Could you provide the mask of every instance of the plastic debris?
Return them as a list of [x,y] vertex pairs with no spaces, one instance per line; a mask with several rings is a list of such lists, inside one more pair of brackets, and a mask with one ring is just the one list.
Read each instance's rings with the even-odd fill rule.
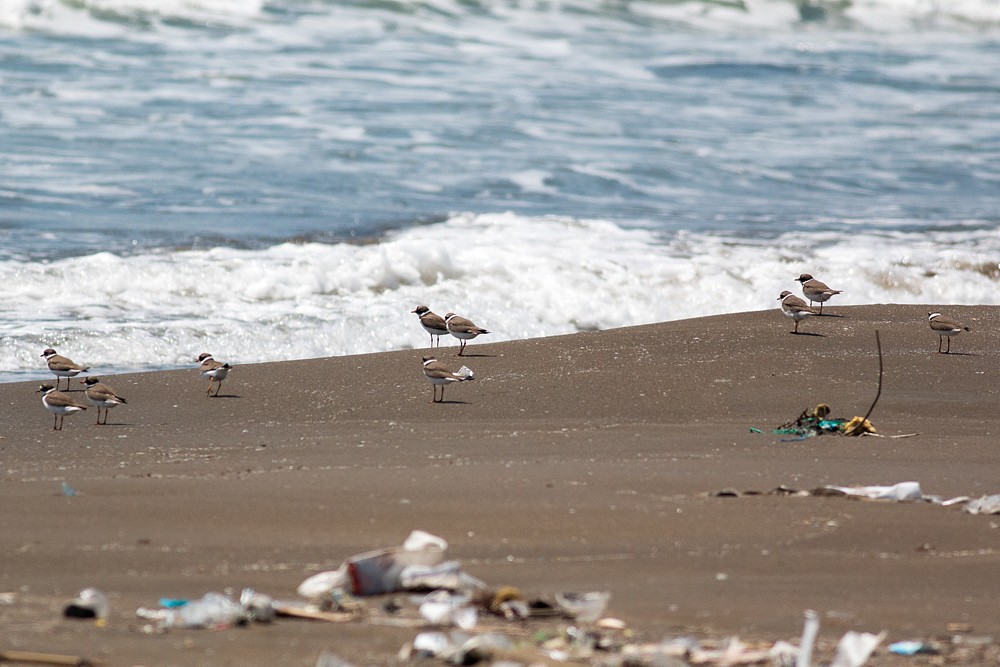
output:
[[811,664],[813,650],[820,623],[818,614],[813,610],[806,610],[805,615],[805,621],[799,649],[795,662],[795,667],[809,667]]
[[1000,514],[1000,493],[987,496],[985,495],[977,499],[969,500],[962,509],[969,514]]
[[106,595],[97,588],[87,588],[80,591],[76,597],[64,610],[64,616],[68,618],[93,618],[99,621],[106,621],[110,612],[110,604]]
[[555,593],[555,599],[557,604],[565,613],[578,622],[583,623],[592,623],[598,620],[604,612],[610,597],[610,592],[593,591],[584,593],[567,592]]
[[[796,419],[786,422],[771,431],[778,435],[790,435],[798,437],[781,440],[785,442],[798,441],[824,434],[838,434],[850,436],[857,436],[867,434],[877,434],[874,426],[867,418],[856,416],[849,420],[842,418],[830,418],[831,407],[824,403],[820,403],[816,407],[804,410]],[[750,427],[751,432],[762,433],[760,429]],[[909,434],[905,436],[895,437],[908,437],[917,434]]]
[[297,590],[298,594],[306,599],[317,600],[331,596],[333,591],[345,589],[349,586],[349,580],[345,563],[339,569],[332,571],[325,571],[309,577],[300,584]]
[[222,629],[251,622],[267,623],[274,619],[275,615],[273,602],[269,596],[259,594],[249,588],[243,589],[239,603],[225,595],[215,592],[206,593],[202,598],[189,601],[181,606],[157,609],[139,608],[135,614],[141,618],[155,622],[157,630],[172,628],[199,628]]
[[500,633],[487,633],[471,636],[463,632],[455,631],[449,634],[438,632],[425,632],[418,634],[412,643],[402,648],[397,657],[402,661],[407,661],[413,658],[435,658],[459,665],[471,665],[486,661],[512,649],[514,645],[508,637]]
[[905,640],[893,643],[887,648],[891,653],[904,656],[912,656],[920,654],[937,654],[938,652],[933,646],[923,641],[915,640]]
[[[512,586],[491,587],[461,571],[459,562],[444,560],[447,544],[440,538],[416,530],[401,547],[367,552],[346,560],[338,570],[320,573],[303,581],[298,591],[308,593],[314,603],[335,604],[339,611],[330,611],[299,601],[278,603],[250,588],[243,589],[237,601],[221,593],[208,593],[198,599],[161,597],[159,609],[138,609],[136,615],[153,622],[141,631],[154,632],[175,628],[224,628],[256,622],[267,623],[277,616],[344,623],[353,622],[422,630],[397,655],[400,662],[429,657],[450,664],[490,664],[496,667],[527,665],[553,667],[563,663],[644,667],[689,667],[693,665],[738,665],[767,664],[785,667],[810,667],[821,662],[832,667],[859,667],[865,664],[886,635],[852,632],[842,635],[831,663],[832,644],[817,641],[821,617],[807,609],[799,647],[788,641],[744,643],[737,636],[718,641],[681,637],[650,644],[640,644],[624,620],[603,616],[610,599],[609,591],[563,592],[554,594],[554,602],[527,598],[521,590]],[[812,493],[904,500],[925,499],[917,482],[905,482],[888,487],[825,487]],[[392,593],[373,603],[352,597],[359,572],[351,572],[351,564],[361,564],[362,574],[381,586],[410,591],[430,586],[435,589],[422,597]],[[897,642],[889,650],[903,656],[903,651],[930,652],[930,644],[914,640],[910,643]],[[334,654],[324,650],[315,667],[354,667]],[[541,629],[525,621],[546,617],[573,620]],[[982,647],[971,640],[959,647],[959,639],[952,639],[952,654]],[[804,493],[780,486],[772,494],[797,495]],[[82,591],[76,602],[91,602],[95,597]]]
[[485,588],[485,584],[461,571],[458,561],[444,561],[447,545],[446,540],[421,530],[414,530],[401,546],[367,552],[348,558],[337,570],[318,573],[304,580],[298,587],[299,595],[328,608],[337,596],[345,592],[359,596],[371,596],[404,591],[433,590],[439,588],[458,590]]
[[910,481],[888,486],[842,487],[838,486],[831,486],[823,487],[847,495],[879,500],[915,501],[924,499],[919,482]]
[[426,620],[435,625],[453,625],[464,630],[471,630],[476,626],[478,614],[475,608],[469,606],[470,599],[469,595],[457,595],[445,590],[438,590],[429,594],[424,598],[419,607],[419,612]]
[[868,433],[875,434],[876,430],[873,424],[867,418],[856,416],[845,424],[840,425],[840,432],[848,436],[858,436]]
[[886,633],[882,632],[877,635],[850,631],[844,634],[838,645],[836,654],[829,667],[860,667],[865,664],[878,645],[884,640]]
[[73,497],[77,496],[77,492],[71,485],[64,481],[61,484],[61,492],[63,496],[68,497]]

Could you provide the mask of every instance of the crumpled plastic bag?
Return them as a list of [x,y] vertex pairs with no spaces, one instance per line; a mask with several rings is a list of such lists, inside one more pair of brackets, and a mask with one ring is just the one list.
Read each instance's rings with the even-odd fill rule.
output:
[[459,561],[444,561],[448,544],[444,539],[421,530],[413,530],[401,546],[367,552],[350,557],[337,570],[318,573],[304,580],[297,589],[302,597],[322,603],[336,596],[338,592],[346,592],[359,597],[414,590],[485,588],[485,584],[462,571]]
[[848,495],[862,497],[871,499],[905,501],[915,501],[924,499],[919,483],[914,481],[908,481],[889,486],[874,486],[852,487],[830,486],[824,487]]

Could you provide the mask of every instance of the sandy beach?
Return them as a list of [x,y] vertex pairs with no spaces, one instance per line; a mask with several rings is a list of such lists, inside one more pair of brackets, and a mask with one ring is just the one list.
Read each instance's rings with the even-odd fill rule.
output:
[[[399,544],[415,528],[441,536],[467,572],[491,584],[515,586],[531,596],[548,597],[559,591],[610,590],[607,613],[652,642],[676,635],[715,639],[737,635],[746,642],[798,641],[807,608],[820,614],[822,647],[830,647],[848,630],[888,634],[871,664],[915,664],[884,650],[894,640],[1000,636],[1000,517],[968,514],[953,506],[766,494],[781,485],[792,489],[919,482],[924,494],[947,498],[1000,493],[998,427],[993,421],[1000,392],[1000,307],[940,307],[973,328],[952,340],[952,355],[936,354],[938,340],[927,324],[928,305],[839,306],[829,303],[824,316],[803,321],[796,336],[778,309],[539,339],[494,343],[481,335],[457,358],[458,342],[446,339],[437,354],[446,365],[472,367],[477,380],[447,388],[444,403],[434,404],[420,365],[425,350],[236,366],[213,399],[197,369],[100,377],[129,400],[97,427],[95,409],[68,417],[58,433],[38,397],[38,382],[0,384],[2,415],[0,648],[82,655],[106,665],[313,665],[324,649],[358,665],[389,665],[415,630],[358,623],[332,624],[290,619],[244,628],[143,633],[135,609],[157,606],[160,597],[187,598],[250,587],[278,598],[294,598],[299,582],[360,552]],[[865,414],[875,396],[879,376],[874,331],[879,330],[884,354],[884,389],[870,418],[882,436],[920,434],[906,438],[824,436],[792,442],[770,430],[822,402],[839,418]],[[107,592],[113,609],[106,627],[62,618],[61,610],[80,589],[92,586]],[[60,490],[64,481],[78,492],[70,498]],[[226,350],[207,349],[224,362]],[[399,326],[419,326],[410,315]]]

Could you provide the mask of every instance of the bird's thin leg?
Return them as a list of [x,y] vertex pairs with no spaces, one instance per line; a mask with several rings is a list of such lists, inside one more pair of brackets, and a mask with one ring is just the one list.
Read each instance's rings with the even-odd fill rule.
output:
[[946,353],[950,353],[950,343],[951,337],[947,337],[947,344]]
[[823,307],[823,302],[820,302],[819,315],[822,315]]
[[220,380],[217,385],[216,390],[214,396],[218,396],[221,389],[221,386],[222,382]]

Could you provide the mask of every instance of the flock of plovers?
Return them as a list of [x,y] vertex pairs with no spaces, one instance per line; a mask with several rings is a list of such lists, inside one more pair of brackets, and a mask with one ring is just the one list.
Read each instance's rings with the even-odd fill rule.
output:
[[[53,415],[53,430],[61,430],[64,417],[93,407],[97,408],[97,425],[107,424],[108,410],[128,402],[110,387],[92,375],[80,381],[87,386],[83,392],[89,407],[70,394],[70,379],[89,371],[89,367],[82,366],[48,348],[40,355],[45,358],[49,369],[56,377],[56,385],[42,384],[36,393],[41,393],[43,406]],[[778,298],[782,312],[795,322],[791,333],[798,334],[799,323],[810,316],[822,316],[824,302],[843,292],[832,288],[804,272],[795,280],[801,284],[803,295],[809,303],[788,291],[782,291]],[[468,342],[478,336],[491,333],[470,320],[450,312],[443,317],[434,313],[425,305],[418,305],[412,312],[418,316],[420,325],[430,336],[431,348],[440,347],[440,336],[451,335],[460,341],[458,356],[463,356]],[[450,384],[474,380],[474,372],[464,365],[456,371],[451,370],[434,356],[423,356],[422,361],[423,376],[432,384],[432,403],[444,402],[444,388]],[[230,364],[217,361],[212,354],[204,352],[197,359],[200,373],[209,380],[206,396],[217,396],[231,368]],[[971,331],[970,327],[947,318],[939,312],[930,312],[927,317],[931,330],[939,336],[938,353],[950,354],[951,338],[963,331]],[[62,378],[67,379],[66,391],[59,391],[59,385]],[[816,303],[820,304],[818,310],[812,306]],[[103,422],[101,416],[102,408],[104,412]]]
[[[435,337],[438,348],[440,344],[440,336],[450,335],[460,340],[459,356],[463,356],[468,341],[490,332],[468,319],[449,312],[443,317],[434,313],[425,305],[419,305],[411,312],[417,315],[421,326],[431,336],[431,347],[435,347]],[[433,356],[424,356],[422,359],[424,375],[432,385],[432,402],[443,402],[445,386],[452,383],[474,380],[474,372],[464,365],[457,371],[452,371]]]
[[[809,300],[809,304],[789,291],[782,291],[778,298],[782,312],[795,322],[792,333],[798,334],[799,322],[811,316],[821,316],[824,302],[836,295],[841,294],[843,290],[835,290],[807,273],[803,273],[795,280],[802,285],[803,295]],[[951,338],[963,331],[971,331],[971,327],[964,325],[944,316],[939,312],[930,312],[927,317],[931,330],[939,335],[938,353],[950,354]],[[813,307],[813,303],[819,303],[819,310]],[[947,343],[945,348],[945,338]]]
[[[64,417],[93,407],[97,407],[97,425],[107,425],[108,411],[120,405],[127,404],[127,400],[119,395],[109,386],[93,375],[85,378],[81,382],[86,385],[84,396],[89,406],[79,401],[70,394],[70,379],[90,370],[57,353],[54,349],[48,348],[40,355],[45,358],[49,369],[56,377],[56,385],[42,384],[36,392],[42,394],[42,404],[53,416],[53,430],[62,430]],[[201,374],[209,379],[207,395],[211,395],[212,386],[217,383],[214,396],[217,396],[223,380],[225,380],[231,367],[228,363],[217,362],[210,353],[202,353],[197,359]],[[66,391],[59,391],[60,378],[67,378]],[[101,419],[101,409],[104,409],[104,420]]]

